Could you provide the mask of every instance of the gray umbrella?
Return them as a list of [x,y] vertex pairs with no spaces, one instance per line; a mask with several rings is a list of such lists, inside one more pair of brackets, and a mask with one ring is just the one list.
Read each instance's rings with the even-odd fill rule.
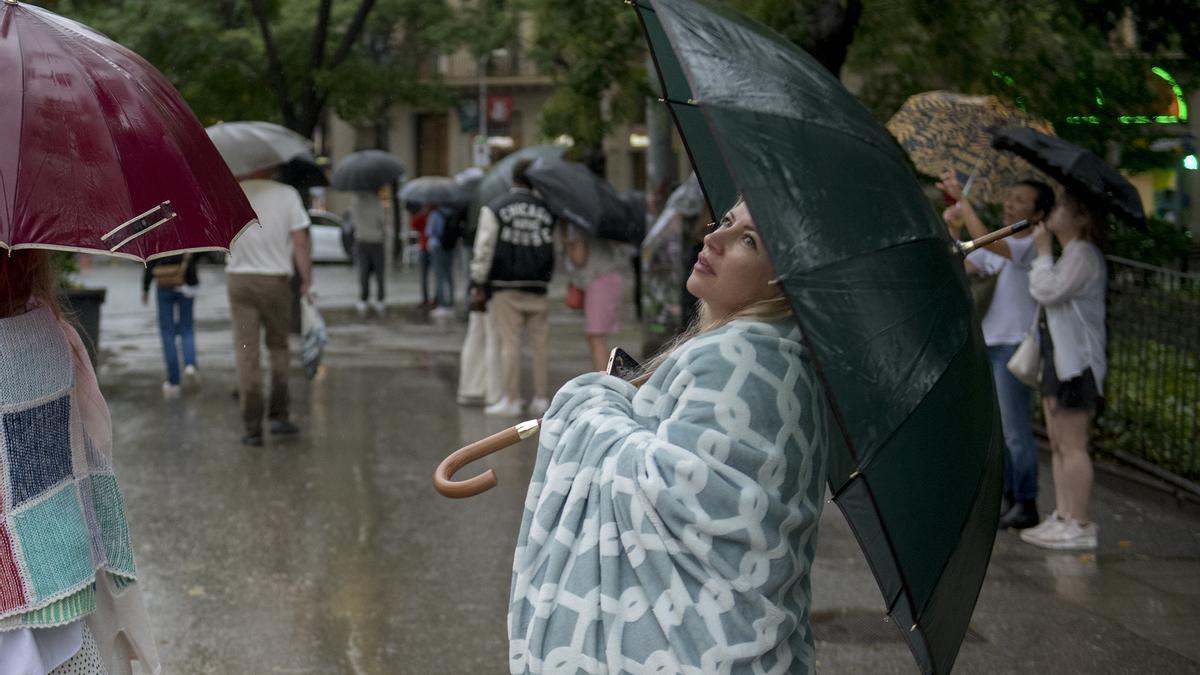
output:
[[242,176],[285,163],[298,156],[311,152],[311,142],[296,132],[276,124],[258,121],[222,122],[206,128],[208,135],[235,176]]
[[401,159],[390,153],[380,150],[362,150],[349,154],[335,165],[331,180],[332,189],[343,191],[374,191],[403,177],[406,167]]
[[422,176],[407,182],[400,191],[400,198],[407,203],[428,204],[465,204],[469,199],[469,193],[458,183],[453,179],[442,176]]
[[646,227],[643,207],[639,213],[613,189],[610,184],[582,164],[551,157],[543,157],[536,160],[525,174],[554,214],[597,238],[639,244],[644,236]]

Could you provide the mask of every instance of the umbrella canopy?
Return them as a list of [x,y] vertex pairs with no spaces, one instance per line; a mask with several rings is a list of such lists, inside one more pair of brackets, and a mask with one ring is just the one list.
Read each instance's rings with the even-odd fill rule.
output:
[[328,186],[329,180],[324,170],[310,153],[304,153],[279,166],[276,172],[275,180],[290,185],[303,195],[308,188]]
[[422,176],[407,182],[402,188],[399,195],[402,200],[408,203],[423,204],[465,204],[469,199],[469,194],[456,180],[442,176]]
[[939,176],[944,170],[955,170],[968,198],[978,203],[1003,203],[1010,185],[1026,179],[1044,180],[1032,166],[1017,156],[999,152],[991,147],[991,132],[1006,127],[1030,127],[1049,134],[1055,133],[1053,127],[1048,121],[1005,104],[994,96],[972,96],[946,91],[930,91],[910,96],[887,123],[887,127],[908,154],[917,170],[932,176]]
[[597,238],[639,244],[645,233],[645,216],[639,217],[620,196],[609,183],[581,164],[560,159],[543,157],[536,160],[527,173],[529,179],[548,207],[558,217]]
[[299,156],[306,155],[311,156],[311,142],[294,131],[273,123],[258,121],[220,122],[207,128],[208,135],[235,176],[242,176],[285,163]]
[[1144,210],[1137,189],[1114,168],[1090,151],[1073,143],[1026,128],[998,130],[993,141],[994,147],[1022,157],[1070,189],[1099,202],[1111,210],[1124,221],[1142,231],[1148,231]]
[[671,110],[714,214],[722,214],[742,193],[786,292],[837,421],[830,431],[829,485],[868,559],[891,615],[924,672],[949,672],[954,662],[981,587],[995,536],[1001,489],[1002,445],[990,371],[960,259],[893,137],[819,63],[777,34],[718,4],[693,0],[635,0]]
[[508,191],[512,185],[512,170],[519,161],[526,159],[535,160],[541,157],[561,158],[566,150],[565,146],[554,144],[523,148],[506,156],[496,163],[484,176],[472,197],[468,212],[472,229],[477,225],[478,213],[480,208]]
[[7,2],[0,5],[0,153],[0,247],[76,250],[146,260],[188,250],[226,250],[238,233],[256,218],[245,196],[190,109],[162,74],[136,54],[81,24],[33,6]]
[[335,165],[332,177],[331,184],[334,189],[344,191],[374,191],[403,178],[406,169],[402,160],[393,154],[380,150],[360,150],[349,154]]

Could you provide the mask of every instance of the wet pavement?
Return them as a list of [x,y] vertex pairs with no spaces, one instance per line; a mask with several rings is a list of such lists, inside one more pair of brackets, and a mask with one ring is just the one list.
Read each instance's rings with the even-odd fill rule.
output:
[[[102,321],[100,380],[114,417],[115,455],[126,498],[141,574],[166,673],[506,673],[505,613],[512,550],[535,445],[532,440],[484,461],[499,472],[500,486],[468,501],[445,500],[429,485],[433,468],[450,451],[506,425],[455,403],[458,351],[466,325],[456,320],[435,323],[410,308],[420,299],[412,272],[391,276],[388,319],[362,322],[354,318],[352,270],[320,266],[315,279],[331,334],[325,365],[313,382],[292,370],[293,417],[304,433],[250,450],[241,446],[223,272],[205,266],[196,320],[202,382],[178,400],[164,400],[159,388],[163,375],[153,308],[139,304],[139,266],[100,260],[81,276],[87,284],[109,288]],[[1200,664],[1200,509],[1100,472],[1093,504],[1101,527],[1101,548],[1094,554],[1048,553],[1023,544],[1013,534],[1002,534],[956,671],[966,673],[1195,673]],[[824,513],[814,577],[814,619],[821,673],[916,673],[916,668],[895,627],[884,621],[881,597],[841,515],[832,507]],[[561,286],[552,293],[551,385],[556,385],[583,370],[587,361],[580,316],[561,307]],[[619,343],[637,355],[641,342],[630,310]],[[1044,466],[1043,495],[1051,495]]]

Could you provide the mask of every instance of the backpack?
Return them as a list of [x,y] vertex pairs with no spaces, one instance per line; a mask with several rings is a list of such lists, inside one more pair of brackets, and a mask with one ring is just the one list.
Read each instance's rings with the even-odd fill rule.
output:
[[155,264],[151,269],[151,273],[158,286],[162,288],[174,288],[184,285],[186,280],[186,269],[190,260],[191,253],[184,253],[178,262],[163,262]]
[[443,231],[441,241],[443,250],[449,251],[455,248],[458,244],[460,240],[464,238],[466,222],[466,211],[461,208],[455,208],[449,207],[443,209],[444,221]]

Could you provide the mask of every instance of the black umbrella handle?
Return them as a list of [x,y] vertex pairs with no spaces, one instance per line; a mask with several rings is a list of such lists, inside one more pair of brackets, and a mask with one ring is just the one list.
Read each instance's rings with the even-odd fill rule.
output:
[[988,245],[1031,227],[1031,223],[1027,220],[1022,220],[1015,223],[968,242],[956,242],[955,246],[959,254],[964,257],[973,251],[977,249]]

